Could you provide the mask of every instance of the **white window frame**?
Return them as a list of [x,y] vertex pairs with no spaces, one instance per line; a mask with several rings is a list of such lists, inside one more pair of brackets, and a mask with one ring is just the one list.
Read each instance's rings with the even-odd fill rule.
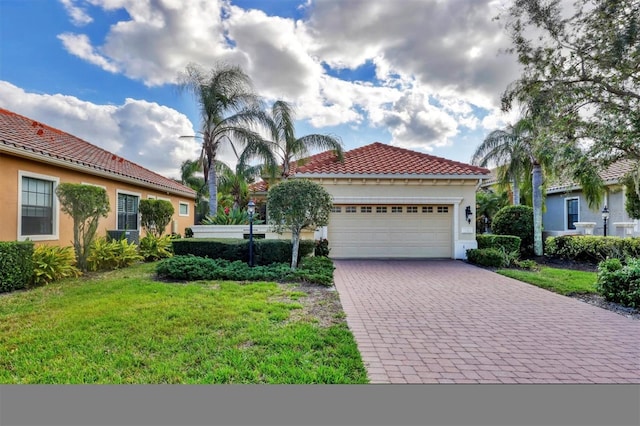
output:
[[[142,194],[135,192],[126,190],[116,189],[115,208],[115,221],[116,221],[114,229],[118,229],[118,199],[120,194],[134,196],[138,197],[138,203],[142,198]],[[141,219],[139,211],[139,206],[138,204],[137,225],[136,230],[139,231],[141,230]]]
[[[60,210],[59,201],[55,193],[55,191],[60,182],[60,178],[58,177],[20,170],[18,172],[18,199],[17,214],[18,218],[17,229],[17,241],[24,241],[28,239],[34,241],[46,241],[59,240],[59,226]],[[52,234],[46,235],[21,235],[22,225],[22,178],[25,177],[37,179],[53,182],[52,195]]]
[[[184,217],[188,217],[190,214],[190,203],[179,201],[179,204],[178,215]],[[183,206],[183,205],[187,207],[187,212],[186,214],[182,214],[181,211],[181,206]]]
[[567,204],[568,206],[568,201],[573,200],[577,200],[578,220],[575,222],[580,222],[580,197],[576,196],[572,197],[565,197],[563,202],[564,208],[563,207],[564,213],[564,230],[566,231],[573,230],[568,228],[568,211]]

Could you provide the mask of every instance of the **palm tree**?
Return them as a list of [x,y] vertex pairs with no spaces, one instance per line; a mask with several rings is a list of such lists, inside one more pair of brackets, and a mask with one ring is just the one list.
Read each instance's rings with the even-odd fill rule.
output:
[[248,203],[249,184],[254,182],[256,177],[261,175],[261,166],[247,166],[239,164],[236,167],[235,171],[226,165],[219,174],[219,191],[228,194],[233,198],[233,209],[237,209],[240,208]]
[[539,121],[532,115],[526,115],[513,126],[509,126],[504,130],[497,130],[491,133],[476,150],[472,159],[472,163],[485,166],[491,163],[496,163],[499,167],[499,178],[503,182],[510,179],[513,183],[514,203],[519,196],[518,181],[521,176],[531,175],[532,189],[532,201],[534,213],[534,251],[537,256],[541,256],[543,252],[542,235],[543,185],[545,170],[550,172],[554,157],[551,144],[541,137],[535,124]]
[[180,78],[180,89],[190,91],[198,101],[202,121],[201,125],[202,147],[201,157],[206,181],[209,187],[209,213],[214,216],[217,211],[217,176],[215,167],[218,151],[222,143],[229,143],[236,154],[239,147],[250,148],[252,152],[260,153],[269,150],[268,144],[253,127],[257,125],[268,125],[270,121],[267,116],[260,108],[259,97],[253,92],[249,76],[238,67],[224,64],[214,67],[210,72],[206,73],[196,65],[190,64]]
[[295,131],[295,112],[292,105],[279,99],[272,106],[270,113],[270,126],[269,126],[271,141],[269,152],[262,151],[262,146],[249,146],[242,153],[239,164],[244,165],[252,158],[259,157],[265,162],[264,170],[275,176],[279,167],[281,180],[286,180],[291,174],[290,166],[294,160],[300,161],[309,155],[312,149],[334,150],[339,161],[343,161],[344,151],[340,137],[320,134],[312,134],[296,138]]
[[471,163],[483,167],[488,167],[493,164],[497,166],[497,174],[498,182],[504,186],[511,186],[514,205],[520,205],[520,183],[523,177],[531,173],[530,147],[528,146],[526,121],[522,120],[514,125],[509,125],[505,128],[492,131],[483,141],[473,154]]

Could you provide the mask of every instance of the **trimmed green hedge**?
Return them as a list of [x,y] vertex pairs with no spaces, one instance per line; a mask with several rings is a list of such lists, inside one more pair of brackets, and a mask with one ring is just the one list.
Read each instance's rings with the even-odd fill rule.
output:
[[478,243],[478,249],[495,248],[499,249],[502,248],[509,253],[515,252],[519,252],[521,243],[521,238],[516,236],[506,235],[485,234],[483,235],[477,235],[476,239]]
[[533,219],[533,210],[530,206],[517,205],[515,206],[505,206],[497,212],[493,219],[491,227],[494,234],[503,235],[509,235],[521,237],[521,244],[520,249],[523,255],[533,255],[534,232]]
[[34,247],[33,242],[26,241],[24,242],[0,242],[0,292],[8,292],[24,288],[31,284],[34,272],[33,261],[33,255]]
[[550,237],[545,240],[545,255],[568,260],[588,262],[595,264],[608,258],[614,258],[623,259],[629,257],[640,257],[640,238],[634,237],[627,238],[594,236],[583,236],[566,236]]
[[[173,247],[174,255],[192,255],[200,257],[207,257],[213,259],[222,259],[230,261],[237,261],[248,262],[249,258],[249,241],[242,239],[190,239],[173,240]],[[291,263],[292,249],[291,241],[287,240],[273,240],[259,239],[254,241],[254,265],[269,265],[273,263]],[[300,243],[298,261],[302,258],[314,252],[315,246],[315,241],[309,240],[301,240]]]
[[266,281],[279,281],[283,282],[302,281],[329,286],[333,283],[333,273],[334,269],[333,262],[325,257],[314,257],[304,258],[296,270],[292,270],[288,264],[282,263],[276,263],[266,266],[249,267],[246,262],[236,261],[231,262],[223,259],[214,259],[188,255],[184,256],[177,256],[159,261],[156,270],[158,277],[165,279],[193,281],[202,280]]
[[510,256],[503,250],[496,248],[484,248],[480,249],[471,249],[467,250],[467,259],[469,263],[483,266],[500,268],[509,266],[511,262]]

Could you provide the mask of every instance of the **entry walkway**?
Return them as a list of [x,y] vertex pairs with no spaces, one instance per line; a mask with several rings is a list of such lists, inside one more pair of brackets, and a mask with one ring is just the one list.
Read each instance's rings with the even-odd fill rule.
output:
[[447,260],[336,260],[335,281],[349,326],[355,337],[372,383],[640,383],[640,322],[597,307],[526,284],[459,261]]

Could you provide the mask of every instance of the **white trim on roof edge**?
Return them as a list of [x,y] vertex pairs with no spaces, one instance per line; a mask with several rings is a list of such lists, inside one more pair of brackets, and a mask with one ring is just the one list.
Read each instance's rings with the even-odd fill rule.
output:
[[490,174],[477,174],[455,175],[418,174],[411,174],[407,173],[399,174],[348,174],[326,173],[296,173],[294,177],[303,178],[313,178],[344,179],[348,178],[353,179],[429,179],[441,179],[445,180],[450,179],[466,180],[473,179],[482,179]]
[[187,198],[194,198],[195,194],[186,193],[142,180],[132,178],[119,174],[103,170],[87,164],[83,164],[61,159],[47,155],[43,155],[32,151],[0,144],[0,150],[17,156],[34,160],[61,167],[99,176],[126,183],[128,183],[162,192],[169,193]]
[[333,197],[333,203],[336,204],[407,204],[411,205],[428,204],[460,204],[464,197],[368,197],[346,196],[339,196],[337,197]]

